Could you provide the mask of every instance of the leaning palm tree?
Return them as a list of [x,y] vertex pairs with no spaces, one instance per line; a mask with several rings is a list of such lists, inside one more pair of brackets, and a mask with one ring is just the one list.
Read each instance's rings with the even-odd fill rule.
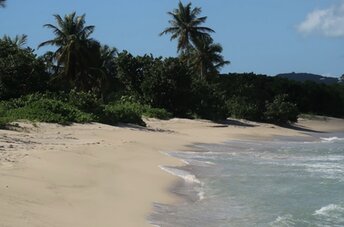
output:
[[206,21],[207,17],[198,17],[201,12],[201,8],[197,7],[191,9],[191,2],[184,6],[180,1],[178,8],[172,11],[167,13],[173,18],[169,22],[171,27],[166,28],[162,33],[161,31],[160,36],[166,34],[171,34],[171,40],[178,39],[178,43],[177,50],[179,52],[181,51],[185,53],[192,48],[192,44],[194,44],[197,39],[204,38],[210,38],[209,34],[215,31],[207,27],[201,26]]
[[221,68],[227,64],[230,64],[230,62],[225,60],[221,54],[222,50],[223,50],[221,45],[216,43],[215,43],[210,39],[204,38],[206,39],[200,39],[195,42],[196,48],[193,49],[190,54],[191,58],[191,64],[195,71],[199,73],[200,77],[203,79],[210,74],[218,73],[220,68]]
[[46,24],[43,26],[52,29],[55,36],[55,38],[44,42],[39,45],[38,48],[48,45],[56,46],[57,48],[52,57],[57,63],[57,69],[59,69],[58,75],[62,81],[68,81],[70,86],[77,86],[83,90],[90,88],[94,76],[100,56],[100,47],[99,43],[91,38],[90,37],[94,30],[95,26],[85,26],[85,15],[77,16],[75,12],[64,16],[64,19],[59,15],[54,15],[57,25],[50,24]]

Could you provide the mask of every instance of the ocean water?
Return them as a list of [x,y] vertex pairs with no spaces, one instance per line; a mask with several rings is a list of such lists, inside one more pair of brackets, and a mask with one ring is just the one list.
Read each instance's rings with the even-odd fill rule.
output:
[[162,169],[180,177],[182,181],[172,190],[185,198],[185,202],[176,206],[161,204],[155,204],[155,209],[150,218],[151,223],[157,226],[166,227],[207,227],[248,226],[299,226],[328,226],[335,227],[344,226],[344,134],[337,135],[320,135],[319,140],[310,142],[281,140],[267,141],[232,141],[219,145],[210,145],[200,144],[195,147],[200,151],[178,152],[168,152],[168,154],[184,160],[187,166],[180,168],[161,166]]

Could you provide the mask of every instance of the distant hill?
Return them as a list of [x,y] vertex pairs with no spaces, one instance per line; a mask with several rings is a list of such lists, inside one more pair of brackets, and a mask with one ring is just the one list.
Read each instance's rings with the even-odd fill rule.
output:
[[312,81],[318,83],[330,84],[334,84],[339,82],[338,78],[326,77],[319,75],[307,73],[286,73],[282,74],[279,74],[275,76],[289,79],[289,80],[300,81],[298,82]]

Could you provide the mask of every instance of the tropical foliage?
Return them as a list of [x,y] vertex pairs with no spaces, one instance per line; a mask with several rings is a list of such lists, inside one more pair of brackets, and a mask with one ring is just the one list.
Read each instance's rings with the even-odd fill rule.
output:
[[297,121],[297,118],[299,113],[296,104],[287,101],[288,96],[284,94],[275,97],[272,103],[268,103],[266,107],[266,109],[265,116],[268,121],[276,123],[295,122]]
[[169,22],[171,26],[165,29],[160,35],[171,34],[171,40],[178,39],[177,51],[182,53],[181,54],[180,58],[186,62],[199,76],[201,79],[205,79],[210,75],[217,75],[219,69],[230,62],[225,60],[221,54],[222,50],[222,45],[214,43],[210,34],[215,31],[212,29],[201,25],[206,22],[207,17],[198,17],[201,12],[201,8],[198,7],[192,8],[191,2],[185,5],[179,2],[178,8],[168,13],[172,18]]
[[56,76],[59,82],[62,82],[70,88],[76,87],[78,89],[86,91],[100,88],[104,78],[103,72],[100,67],[102,64],[101,60],[100,45],[99,43],[90,37],[96,27],[92,26],[85,26],[85,15],[77,16],[75,12],[64,16],[64,19],[59,15],[54,15],[57,25],[50,24],[46,24],[43,26],[53,30],[55,38],[44,42],[39,45],[39,48],[48,45],[52,45],[58,47],[51,57],[57,64],[57,72]]
[[[73,122],[87,122],[96,121],[109,124],[130,123],[145,125],[142,116],[166,119],[173,117],[203,118],[214,120],[222,120],[231,117],[282,124],[296,121],[299,112],[344,117],[344,84],[340,83],[332,85],[318,84],[310,82],[300,83],[281,78],[252,74],[220,74],[220,69],[228,63],[221,54],[223,48],[211,38],[212,29],[204,26],[207,17],[201,16],[201,8],[192,8],[191,3],[185,5],[179,3],[178,8],[168,13],[172,18],[169,26],[161,34],[171,34],[171,40],[178,40],[177,51],[181,54],[177,57],[155,57],[151,54],[136,56],[125,50],[121,51],[99,42],[91,37],[96,26],[86,24],[86,15],[77,16],[75,12],[64,16],[54,15],[56,24],[46,24],[45,27],[52,30],[54,37],[40,44],[39,47],[54,46],[54,51],[49,50],[41,56],[36,56],[33,49],[27,46],[27,36],[23,35],[14,37],[4,36],[0,41],[0,126],[12,121],[23,119],[67,124]],[[2,7],[5,1],[0,1]]]
[[3,41],[8,43],[10,45],[16,46],[20,48],[24,47],[26,45],[27,41],[27,35],[23,34],[21,35],[17,35],[13,38],[9,37],[11,36],[5,35],[4,35],[2,39]]
[[193,8],[191,3],[184,5],[180,2],[179,3],[178,8],[172,11],[167,13],[173,18],[169,22],[172,27],[167,27],[164,31],[160,33],[160,35],[171,34],[171,40],[178,39],[178,44],[177,48],[178,52],[185,52],[191,49],[198,39],[207,38],[207,39],[211,38],[209,34],[215,31],[210,28],[206,27],[200,25],[206,22],[207,17],[198,17],[201,12],[201,8],[197,7]]
[[6,37],[0,40],[0,99],[7,99],[17,97],[28,94],[33,92],[42,91],[46,90],[46,83],[48,79],[48,76],[45,70],[44,62],[37,58],[32,49],[28,48],[23,48],[21,44],[13,40],[16,40]]
[[66,124],[73,122],[83,123],[97,120],[95,116],[91,114],[83,112],[74,106],[73,106],[68,103],[52,98],[47,97],[43,95],[39,95],[34,95],[24,96],[18,99],[13,99],[6,102],[0,102],[0,109],[2,113],[0,121],[14,121],[22,119],[25,119],[33,121],[38,121],[55,123]]
[[198,39],[196,42],[196,47],[191,50],[190,56],[191,60],[191,64],[195,71],[199,73],[200,77],[203,78],[210,75],[217,75],[222,67],[231,62],[224,60],[224,58],[221,54],[222,50],[223,50],[221,44],[213,43],[212,39],[207,38],[205,39]]

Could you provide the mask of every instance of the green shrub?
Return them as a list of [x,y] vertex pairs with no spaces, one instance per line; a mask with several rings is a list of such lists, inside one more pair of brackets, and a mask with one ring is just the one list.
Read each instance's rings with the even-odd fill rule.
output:
[[192,114],[192,116],[196,116],[198,118],[202,118],[210,120],[222,120],[228,117],[226,112],[225,105],[222,94],[217,88],[216,84],[210,84],[204,80],[197,79],[193,81],[192,88],[192,102],[189,107]]
[[31,103],[47,97],[48,96],[44,94],[34,93],[36,94],[25,95],[27,96],[22,96],[16,99],[11,99],[7,101],[3,101],[1,102],[1,106],[5,112],[5,110],[6,110],[18,108],[24,107]]
[[241,119],[253,120],[257,121],[261,120],[261,112],[259,109],[258,105],[254,103],[247,100],[246,98],[242,97],[234,97],[230,99],[226,102],[226,104],[227,110],[230,116]]
[[1,107],[4,112],[3,119],[6,119],[8,121],[13,121],[17,120],[24,119],[32,121],[37,121],[55,123],[65,124],[73,122],[82,123],[94,121],[97,120],[95,116],[91,114],[85,113],[70,105],[61,101],[46,98],[42,98],[38,100],[30,100],[26,97],[28,99],[13,100],[6,103],[2,103]]
[[279,95],[275,97],[273,102],[266,105],[267,110],[264,114],[266,118],[267,121],[275,123],[279,123],[296,122],[299,114],[296,104],[286,101],[287,97],[287,95]]
[[141,117],[142,113],[142,110],[140,105],[135,103],[113,103],[115,104],[110,104],[105,106],[103,111],[102,122],[107,124],[111,124],[113,125],[119,123],[131,123],[141,125],[141,126],[145,126],[145,122],[143,121]]
[[172,114],[165,110],[166,109],[157,108],[153,108],[149,106],[145,105],[144,107],[143,105],[143,115],[147,117],[160,119],[164,120],[168,120],[168,119],[172,118]]
[[72,122],[85,123],[83,122],[99,121],[110,124],[125,123],[132,123],[144,126],[145,124],[141,118],[142,114],[148,117],[153,117],[161,119],[167,119],[171,117],[171,114],[164,109],[152,108],[148,105],[142,105],[136,102],[130,102],[124,101],[104,106],[100,100],[96,96],[91,93],[85,92],[77,92],[73,90],[68,93],[50,93],[42,94],[38,93],[25,96],[7,101],[0,102],[0,127],[5,125],[8,122],[24,119],[34,121],[38,121],[65,124]]
[[90,92],[79,92],[73,89],[67,95],[67,99],[66,101],[71,105],[77,108],[82,111],[87,113],[100,114],[102,110],[102,104],[103,104],[99,98],[94,93]]

